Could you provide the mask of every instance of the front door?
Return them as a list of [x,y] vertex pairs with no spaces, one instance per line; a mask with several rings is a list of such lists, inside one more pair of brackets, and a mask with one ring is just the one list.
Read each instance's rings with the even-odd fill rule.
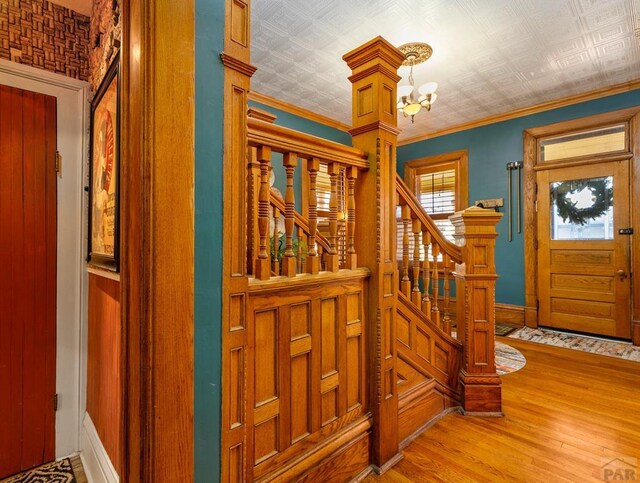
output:
[[56,343],[56,176],[55,167],[56,139],[56,98],[0,85],[0,478],[54,459],[54,414]]
[[538,194],[537,198],[538,230],[538,269],[539,325],[587,333],[630,339],[630,236],[619,232],[630,226],[629,160],[623,160],[579,166],[547,169],[537,172]]

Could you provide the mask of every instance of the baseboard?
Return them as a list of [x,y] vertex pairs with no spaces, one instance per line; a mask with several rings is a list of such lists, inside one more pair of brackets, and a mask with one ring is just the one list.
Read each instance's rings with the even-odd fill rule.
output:
[[81,437],[81,450],[80,455],[85,472],[89,483],[119,483],[119,477],[101,441],[94,425],[88,413],[85,413]]
[[495,303],[496,317],[496,322],[501,323],[506,323],[520,326],[524,326],[525,322],[525,308],[522,306],[500,303]]
[[[501,303],[495,303],[495,319],[497,323],[504,323],[519,326],[525,326],[525,307],[523,306]],[[452,298],[449,305],[449,311],[451,318],[455,320],[456,314],[456,299]],[[441,314],[444,306],[444,302],[443,298],[439,297],[439,303]]]

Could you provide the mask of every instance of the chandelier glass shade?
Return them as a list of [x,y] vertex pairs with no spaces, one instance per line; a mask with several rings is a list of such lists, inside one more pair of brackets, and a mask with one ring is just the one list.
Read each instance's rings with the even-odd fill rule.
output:
[[405,60],[402,65],[406,66],[410,66],[409,84],[399,86],[397,91],[398,99],[397,108],[406,117],[410,117],[413,124],[414,116],[420,112],[423,108],[430,111],[432,105],[437,99],[436,91],[438,86],[437,82],[428,82],[419,86],[416,92],[413,76],[413,66],[425,61],[432,55],[432,48],[427,44],[419,43],[403,44],[399,48],[405,55]]

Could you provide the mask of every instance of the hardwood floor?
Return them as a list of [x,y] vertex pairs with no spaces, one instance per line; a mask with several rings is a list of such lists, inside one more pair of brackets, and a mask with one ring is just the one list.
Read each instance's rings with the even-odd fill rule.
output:
[[[512,339],[498,339],[519,349],[527,358],[527,365],[520,371],[502,377],[505,418],[487,418],[465,417],[456,413],[446,416],[404,450],[404,459],[384,476],[369,476],[365,481],[396,482],[416,482],[439,481],[454,482],[487,481],[569,482],[601,481],[602,466],[618,457],[640,461],[640,363]],[[636,468],[635,479],[640,479],[640,468]]]

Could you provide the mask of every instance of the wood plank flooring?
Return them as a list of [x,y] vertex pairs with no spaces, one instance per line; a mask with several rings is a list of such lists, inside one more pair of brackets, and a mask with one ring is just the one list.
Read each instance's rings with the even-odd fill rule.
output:
[[[504,418],[480,418],[451,414],[442,419],[405,449],[403,460],[383,476],[370,476],[364,481],[397,482],[426,482],[430,481],[463,482],[487,481],[568,482],[602,481],[602,466],[616,458],[626,458],[626,462],[640,459],[640,363],[512,339],[498,339],[519,349],[527,359],[527,367],[517,372],[503,376],[503,402]],[[640,466],[635,473],[636,480],[640,480]]]

